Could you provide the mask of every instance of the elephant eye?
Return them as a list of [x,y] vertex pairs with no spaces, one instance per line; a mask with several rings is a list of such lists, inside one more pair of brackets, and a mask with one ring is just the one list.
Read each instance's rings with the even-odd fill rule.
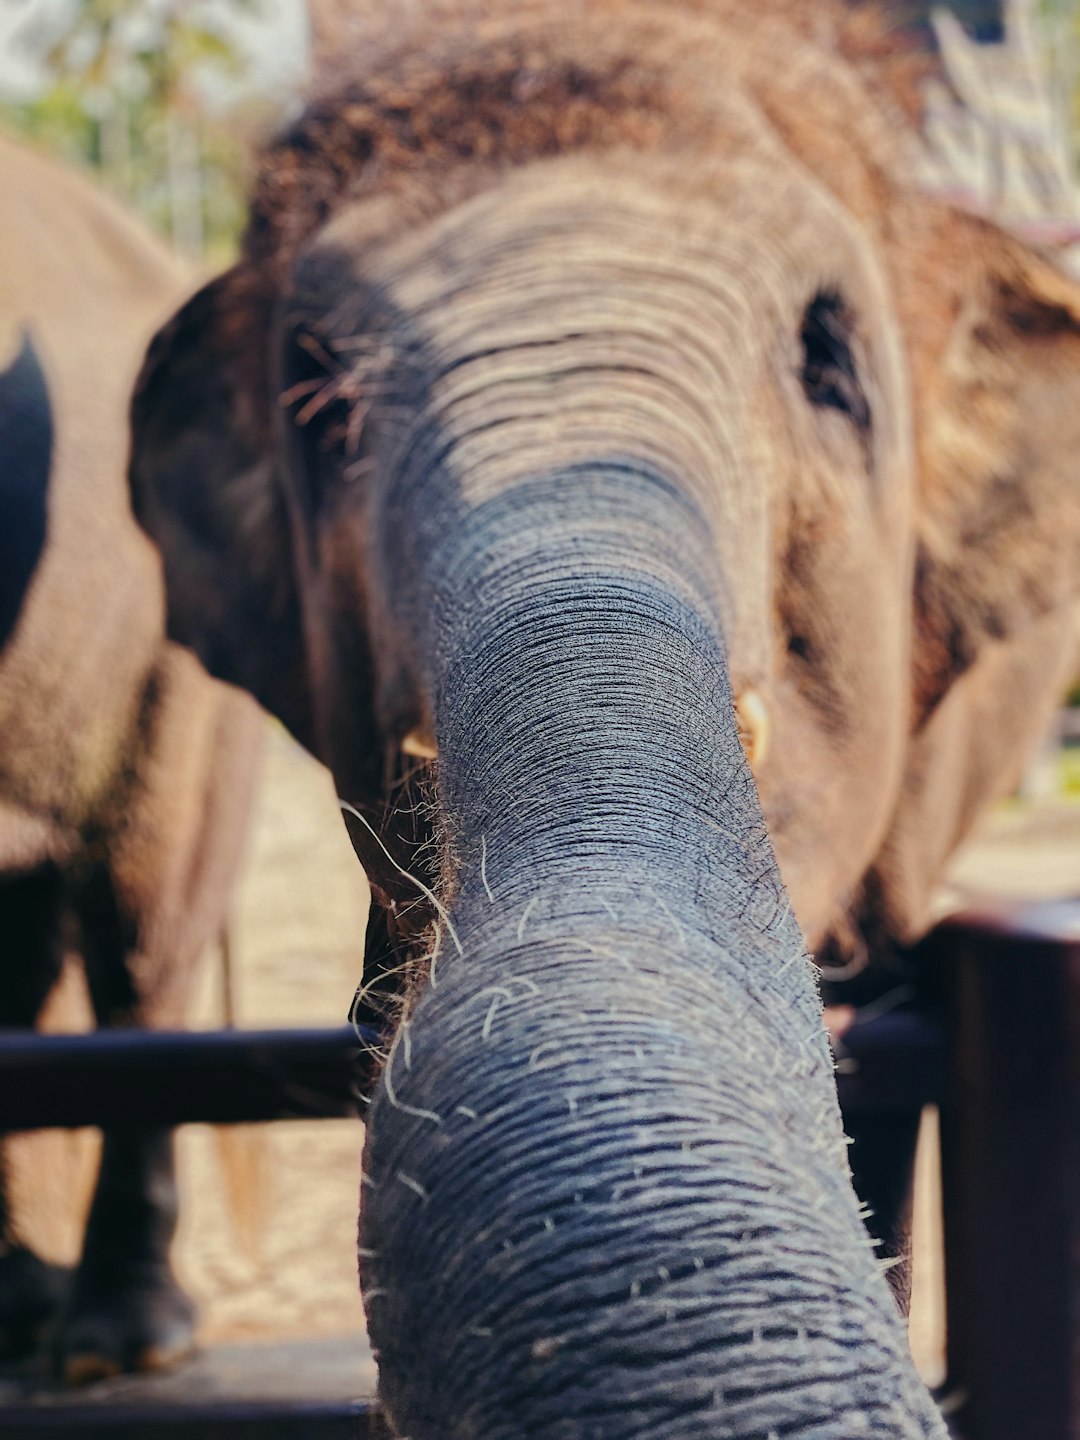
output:
[[870,406],[860,382],[853,347],[855,326],[851,312],[839,294],[825,291],[817,294],[804,312],[800,337],[802,349],[801,381],[807,398],[815,407],[835,409],[847,416],[863,436],[869,432],[871,423]]
[[290,419],[289,438],[296,474],[304,480],[303,500],[312,520],[336,489],[340,476],[348,474],[348,463],[354,461],[363,412],[356,402],[356,381],[350,369],[336,356],[318,332],[301,323],[288,336],[282,374],[282,387],[278,403]]

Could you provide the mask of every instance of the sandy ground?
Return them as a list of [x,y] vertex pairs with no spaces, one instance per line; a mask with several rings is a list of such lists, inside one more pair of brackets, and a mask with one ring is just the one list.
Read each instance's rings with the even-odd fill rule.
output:
[[[354,1252],[361,1127],[353,1122],[300,1122],[216,1130],[191,1126],[179,1134],[183,1217],[175,1256],[181,1277],[200,1304],[203,1342],[265,1337],[304,1339],[361,1331],[362,1318],[356,1291]],[[203,969],[192,1023],[217,1026],[227,1011],[226,991],[238,1025],[341,1024],[359,976],[367,899],[366,886],[340,823],[329,778],[275,726],[269,732],[264,778],[246,865],[229,925],[230,985],[219,953],[209,955]],[[953,882],[963,890],[1049,896],[1080,893],[1080,803],[1044,802],[1000,808],[954,867]],[[93,1135],[23,1137],[17,1172],[28,1236],[59,1260],[75,1259],[82,1207],[71,1198],[86,1195],[97,1142]],[[933,1145],[928,1143],[918,1185],[917,1273],[913,1315],[913,1349],[930,1379],[939,1372],[943,1338]]]

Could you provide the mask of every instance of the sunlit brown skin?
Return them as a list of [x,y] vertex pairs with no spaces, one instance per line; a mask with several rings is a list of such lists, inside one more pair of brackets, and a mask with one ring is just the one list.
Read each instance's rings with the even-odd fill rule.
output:
[[[290,581],[285,513],[254,465],[273,448],[272,362],[267,341],[277,297],[291,286],[291,269],[336,214],[358,259],[497,184],[534,155],[686,151],[687,192],[701,195],[732,144],[763,146],[779,158],[769,202],[780,226],[806,226],[806,185],[855,253],[873,255],[876,288],[857,313],[860,332],[881,359],[875,420],[897,471],[881,479],[881,516],[869,511],[864,460],[840,425],[812,438],[775,433],[784,399],[770,383],[749,400],[763,430],[767,494],[755,500],[760,539],[738,542],[727,640],[737,689],[752,691],[769,724],[768,750],[755,769],[772,835],[805,932],[816,943],[881,855],[874,888],[896,934],[915,935],[926,922],[929,891],[984,802],[1010,784],[1075,660],[1077,544],[1072,393],[1080,354],[1076,286],[1012,237],[925,194],[913,169],[910,126],[930,61],[868,7],[771,5],[753,11],[718,0],[689,0],[657,11],[633,0],[604,0],[566,25],[537,0],[506,18],[492,5],[482,56],[454,28],[455,0],[426,7],[423,34],[358,13],[353,50],[337,51],[342,76],[267,156],[256,186],[246,257],[177,325],[179,345],[199,341],[218,367],[209,385],[227,412],[208,427],[235,450],[231,492],[218,498],[218,554],[246,560],[226,582],[208,546],[200,547],[196,572],[217,607],[211,621],[185,589],[192,566],[176,566],[172,613],[223,669],[265,696],[314,744],[311,704],[297,682],[303,645]],[[259,602],[276,625],[270,660],[219,653],[242,608]],[[369,708],[370,681],[359,678],[362,718],[395,751],[418,725],[398,696]],[[350,749],[348,764],[381,776],[382,762],[357,761],[347,722],[327,713],[321,749]],[[801,623],[822,631],[812,672],[790,648]],[[946,744],[957,758],[929,794],[919,780]],[[867,604],[885,617],[872,647],[857,633]],[[341,590],[354,589],[351,541],[340,542]],[[867,673],[885,633],[893,637],[880,682]],[[882,548],[884,570],[865,564],[866,545]],[[720,44],[726,85],[717,95],[714,57]],[[184,516],[161,510],[182,545]],[[833,693],[828,721],[809,692]],[[365,856],[377,877],[385,867],[374,848]],[[384,652],[378,669],[402,668]]]
[[[682,540],[707,537],[710,599],[719,613],[737,727],[796,916],[813,947],[835,932],[908,940],[927,924],[931,888],[979,810],[1013,778],[1076,659],[1080,517],[1074,466],[1080,437],[1080,294],[1047,257],[924,192],[915,165],[918,84],[931,62],[872,12],[842,4],[626,3],[468,7],[448,1],[427,7],[416,27],[383,18],[347,53],[342,75],[263,159],[243,259],[178,315],[154,345],[137,395],[133,483],[137,514],[165,550],[173,632],[282,715],[333,769],[341,795],[377,823],[387,778],[455,729],[456,710],[436,684],[443,586],[423,524],[429,512],[470,518],[539,482],[623,457],[664,476],[698,523]],[[359,823],[352,836],[401,939],[432,916]],[[454,816],[435,809],[445,901],[480,893],[475,856],[455,852]],[[402,809],[384,832],[403,864],[417,864],[406,837],[415,812]],[[823,313],[844,341],[841,352],[813,333]],[[440,754],[451,790],[464,760]],[[411,1005],[432,999],[425,963]]]
[[[249,700],[209,680],[191,656],[165,640],[159,559],[131,519],[124,483],[128,395],[145,338],[189,282],[163,247],[87,183],[9,140],[0,139],[0,372],[29,342],[47,385],[46,535],[0,655],[0,1025],[32,1026],[56,979],[66,945],[82,951],[98,1024],[181,1028],[196,956],[221,930],[246,825],[259,749],[259,714]],[[53,1343],[58,1368],[71,1380],[170,1362],[191,1345],[193,1310],[173,1278],[168,1259],[176,1206],[170,1136],[164,1133],[109,1138],[82,1262]],[[0,1348],[20,1349],[42,1338],[58,1296],[56,1279],[24,1246],[0,1195]],[[20,478],[0,472],[0,487]]]

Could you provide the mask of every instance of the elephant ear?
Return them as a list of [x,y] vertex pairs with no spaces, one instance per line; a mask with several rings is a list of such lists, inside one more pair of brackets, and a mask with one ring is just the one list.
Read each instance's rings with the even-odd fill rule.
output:
[[940,337],[940,348],[928,356],[925,331],[915,377],[920,413],[920,495],[915,590],[915,714],[925,721],[956,679],[970,668],[989,642],[1014,641],[1032,622],[1080,603],[1080,286],[1052,261],[983,222],[965,219],[960,224],[981,233],[940,236],[938,243],[953,246],[954,263],[965,278],[949,306],[937,295],[937,312],[952,310],[950,332]]
[[266,366],[272,301],[245,266],[237,266],[196,293],[152,341],[136,388],[132,409],[132,452],[129,479],[134,515],[162,551],[168,594],[168,626],[170,637],[194,650],[212,675],[248,690],[311,749],[313,728],[287,516]]

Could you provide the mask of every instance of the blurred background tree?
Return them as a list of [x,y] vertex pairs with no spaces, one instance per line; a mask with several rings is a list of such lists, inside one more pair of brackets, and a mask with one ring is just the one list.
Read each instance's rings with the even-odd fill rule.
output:
[[45,85],[34,98],[0,107],[0,120],[63,157],[98,171],[108,187],[171,237],[179,252],[197,263],[218,264],[228,257],[242,222],[247,158],[253,133],[263,128],[281,106],[254,94],[248,82],[255,59],[251,48],[241,43],[235,23],[238,16],[258,18],[269,8],[266,0],[71,0],[67,4],[33,8],[14,42],[45,76]]

